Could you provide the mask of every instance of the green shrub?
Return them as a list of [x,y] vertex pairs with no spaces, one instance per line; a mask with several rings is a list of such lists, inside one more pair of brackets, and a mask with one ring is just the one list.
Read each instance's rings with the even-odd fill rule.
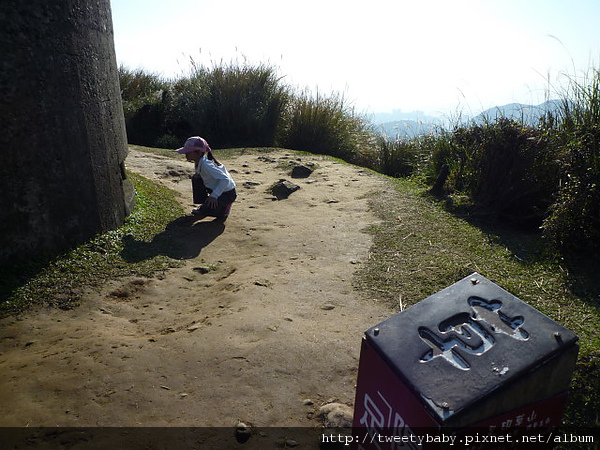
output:
[[221,63],[210,68],[198,65],[193,62],[188,75],[166,83],[154,75],[146,75],[141,71],[131,72],[121,68],[120,73],[129,143],[147,146],[175,147],[192,135],[203,135],[214,148],[239,147],[265,147],[278,145],[315,153],[328,154],[351,161],[374,166],[373,155],[374,142],[372,126],[349,106],[341,96],[334,94],[328,97],[310,95],[306,91],[296,96],[284,82],[273,66],[262,64],[254,65],[235,61],[228,64]]
[[419,144],[422,156],[419,170],[426,184],[430,184],[434,183],[443,166],[447,166],[449,162],[457,159],[452,156],[453,148],[451,144],[451,134],[446,130],[439,130],[435,133],[419,137]]
[[543,225],[546,235],[561,249],[569,253],[582,252],[600,257],[600,70],[594,70],[591,76],[582,82],[571,81],[570,88],[564,98],[559,118],[551,124],[556,147],[560,149],[558,156],[561,166],[560,188],[550,215]]
[[174,136],[168,134],[164,134],[158,138],[155,142],[155,146],[162,149],[176,149],[182,146],[182,140]]
[[214,147],[262,146],[272,146],[285,108],[289,99],[288,88],[283,84],[274,67],[262,64],[256,65],[233,63],[208,68],[199,66],[194,66],[189,77],[181,79],[174,84],[168,96],[167,132],[182,139],[194,134],[203,135]]
[[[452,132],[451,143],[442,147],[448,160],[444,161],[450,169],[449,183],[454,190],[466,193],[472,201],[478,213],[482,214],[520,226],[531,227],[539,227],[546,216],[556,190],[558,171],[554,150],[545,134],[536,129],[506,118],[499,118],[494,122],[458,127]],[[444,160],[438,154],[438,164]]]
[[120,64],[118,71],[122,99],[125,118],[126,120],[130,118],[142,107],[147,104],[154,104],[161,101],[162,92],[169,86],[169,82],[161,78],[159,75],[146,72],[142,69],[131,70]]
[[163,101],[165,92],[170,83],[158,75],[144,72],[143,69],[130,70],[121,65],[118,70],[120,86],[127,133],[128,143],[149,146],[154,144],[157,138],[163,134],[163,129],[165,114]]
[[418,144],[418,139],[412,139],[412,140],[396,138],[392,139],[386,135],[381,135],[378,139],[378,144],[379,158],[377,167],[373,168],[384,174],[397,178],[409,176],[416,172],[420,164],[420,148]]
[[164,134],[165,108],[162,102],[158,101],[153,103],[147,103],[143,105],[130,116],[125,122],[126,126],[128,143],[145,146],[153,146],[157,145],[157,139]]
[[293,97],[292,101],[286,113],[278,145],[292,149],[320,154],[326,154],[352,162],[356,162],[360,159],[368,159],[373,145],[373,137],[371,129],[366,120],[355,112],[353,108],[347,104],[343,96],[334,93],[327,97],[319,94],[313,95],[305,91]]

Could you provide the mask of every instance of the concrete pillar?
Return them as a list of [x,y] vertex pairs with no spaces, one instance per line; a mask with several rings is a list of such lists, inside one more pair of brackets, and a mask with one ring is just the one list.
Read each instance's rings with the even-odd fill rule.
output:
[[120,226],[133,203],[133,190],[130,181],[126,179],[123,163],[128,151],[114,48],[112,21],[109,0],[1,0],[0,5],[0,158],[0,265],[15,259],[25,259],[41,252],[56,252],[82,242],[98,233]]

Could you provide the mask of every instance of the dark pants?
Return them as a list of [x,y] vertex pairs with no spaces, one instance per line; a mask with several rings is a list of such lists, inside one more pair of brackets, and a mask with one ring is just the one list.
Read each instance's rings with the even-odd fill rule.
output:
[[222,193],[218,199],[218,204],[217,208],[209,208],[205,203],[205,201],[212,190],[206,187],[205,186],[201,177],[197,176],[191,178],[192,181],[193,201],[196,204],[203,204],[197,211],[197,214],[204,214],[209,216],[224,217],[228,215],[232,204],[237,197],[236,190],[234,189]]
[[[199,212],[208,216],[221,217],[226,217],[229,213],[230,208],[232,203],[236,200],[237,196],[236,189],[231,190],[222,193],[217,200],[218,202],[217,208],[209,208],[204,202],[199,209]],[[207,190],[210,194],[211,190],[207,188]]]

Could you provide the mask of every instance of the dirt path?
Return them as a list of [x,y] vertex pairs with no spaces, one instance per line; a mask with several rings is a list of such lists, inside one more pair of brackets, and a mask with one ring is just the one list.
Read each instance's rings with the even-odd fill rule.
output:
[[[307,179],[293,179],[278,163],[298,156],[281,150],[273,153],[250,152],[225,162],[238,183],[238,197],[229,220],[223,225],[208,219],[178,223],[187,246],[174,255],[187,260],[185,265],[152,279],[125,279],[108,282],[101,292],[88,292],[81,306],[71,311],[44,310],[0,321],[0,426],[233,426],[240,420],[255,426],[317,426],[319,406],[332,401],[353,405],[360,341],[364,330],[390,316],[391,311],[354,291],[351,284],[355,270],[368,256],[371,239],[363,230],[377,219],[367,208],[366,194],[386,188],[387,180],[354,167],[318,157],[302,156],[302,162],[315,162],[319,168]],[[187,211],[191,208],[189,175],[193,169],[189,163],[131,150],[126,167],[180,192]],[[285,200],[274,201],[266,188],[283,177],[302,187]]]

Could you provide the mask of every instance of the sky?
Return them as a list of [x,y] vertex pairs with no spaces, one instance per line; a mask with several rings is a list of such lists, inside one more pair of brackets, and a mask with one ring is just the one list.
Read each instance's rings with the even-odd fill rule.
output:
[[457,114],[474,115],[487,108],[513,103],[538,104],[550,98],[556,98],[569,79],[578,79],[595,67],[600,69],[600,0],[374,0],[355,2],[344,0],[111,0],[117,63],[131,69],[141,69],[170,78],[185,76],[192,68],[191,62],[209,67],[224,62],[273,65],[289,86],[324,94],[339,93],[360,113],[372,113],[421,111],[430,115],[448,116]]

